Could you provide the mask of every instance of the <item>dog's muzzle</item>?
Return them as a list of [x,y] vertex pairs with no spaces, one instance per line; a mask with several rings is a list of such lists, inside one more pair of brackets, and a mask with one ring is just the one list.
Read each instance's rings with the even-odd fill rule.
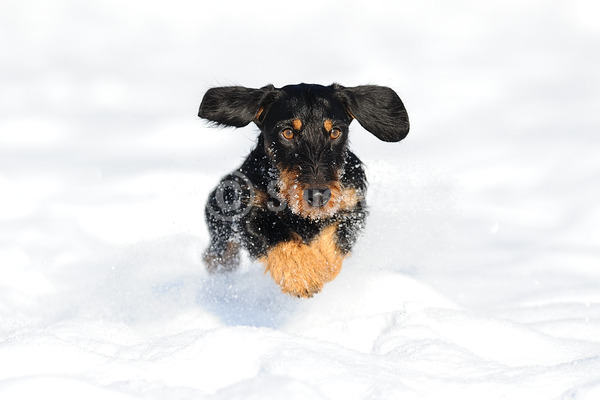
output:
[[321,207],[325,206],[328,202],[331,196],[331,190],[324,188],[313,188],[304,190],[304,198],[307,203],[310,207]]

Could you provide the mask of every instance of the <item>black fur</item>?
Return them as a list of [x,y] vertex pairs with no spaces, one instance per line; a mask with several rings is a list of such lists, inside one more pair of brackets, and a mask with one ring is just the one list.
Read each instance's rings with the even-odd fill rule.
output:
[[254,120],[258,111],[262,104],[267,104],[268,95],[274,93],[274,87],[270,85],[260,89],[253,89],[237,86],[212,88],[207,91],[202,101],[198,116],[224,126],[243,127],[247,125]]
[[348,110],[366,130],[370,132],[382,141],[391,142],[396,142],[405,138],[409,131],[409,121],[407,112],[400,98],[392,89],[385,87],[369,85],[361,86],[350,88],[345,88],[338,85],[333,86],[338,93],[338,97]]
[[[209,269],[234,269],[239,260],[238,251],[243,246],[253,258],[264,257],[276,244],[300,238],[307,244],[328,226],[336,224],[336,247],[343,254],[350,251],[364,225],[366,214],[364,198],[367,183],[362,163],[347,147],[349,126],[354,118],[368,131],[384,142],[398,142],[408,134],[409,124],[406,109],[397,94],[390,88],[378,86],[345,87],[335,84],[328,86],[300,84],[276,88],[271,85],[258,89],[251,89],[237,86],[212,88],[207,91],[200,106],[199,116],[220,125],[242,127],[254,122],[261,131],[257,144],[240,168],[225,177],[210,195],[206,206],[206,219],[212,239],[204,257]],[[341,201],[339,196],[322,207],[307,207],[305,195],[311,191],[356,194],[357,201]],[[286,182],[298,185],[303,190],[286,189]],[[290,199],[301,198],[295,206],[286,202],[286,195]],[[286,177],[289,172],[293,178]]]

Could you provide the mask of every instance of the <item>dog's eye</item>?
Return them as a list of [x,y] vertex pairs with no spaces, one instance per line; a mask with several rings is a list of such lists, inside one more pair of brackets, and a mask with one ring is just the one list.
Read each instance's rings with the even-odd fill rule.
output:
[[293,130],[288,128],[288,129],[283,130],[281,133],[282,137],[288,140],[289,140],[293,139],[294,135]]
[[330,135],[331,139],[335,139],[339,138],[342,133],[342,131],[341,130],[337,128],[333,128],[330,132]]

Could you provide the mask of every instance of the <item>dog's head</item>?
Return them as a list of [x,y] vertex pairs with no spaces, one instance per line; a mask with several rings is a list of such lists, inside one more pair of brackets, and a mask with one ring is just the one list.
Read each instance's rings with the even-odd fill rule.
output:
[[262,136],[259,142],[278,172],[278,190],[281,198],[287,202],[293,212],[307,218],[316,219],[333,215],[353,194],[345,192],[340,182],[343,172],[349,125],[354,118],[368,131],[384,142],[396,142],[402,140],[409,132],[409,122],[406,110],[400,98],[392,89],[380,86],[345,87],[335,84],[327,87],[313,84],[288,85],[279,89],[270,85],[257,90],[238,86],[210,88],[204,96],[198,115],[220,125],[242,127],[254,122],[261,130]]

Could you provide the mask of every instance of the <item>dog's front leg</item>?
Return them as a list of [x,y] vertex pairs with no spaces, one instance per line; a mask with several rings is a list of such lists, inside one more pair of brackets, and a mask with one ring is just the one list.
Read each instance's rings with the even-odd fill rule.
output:
[[210,235],[210,244],[204,254],[204,261],[209,272],[220,271],[232,271],[238,267],[240,260],[240,240],[238,230],[241,221],[251,208],[249,190],[238,174],[232,174],[225,177],[210,194],[205,209],[205,216]]

